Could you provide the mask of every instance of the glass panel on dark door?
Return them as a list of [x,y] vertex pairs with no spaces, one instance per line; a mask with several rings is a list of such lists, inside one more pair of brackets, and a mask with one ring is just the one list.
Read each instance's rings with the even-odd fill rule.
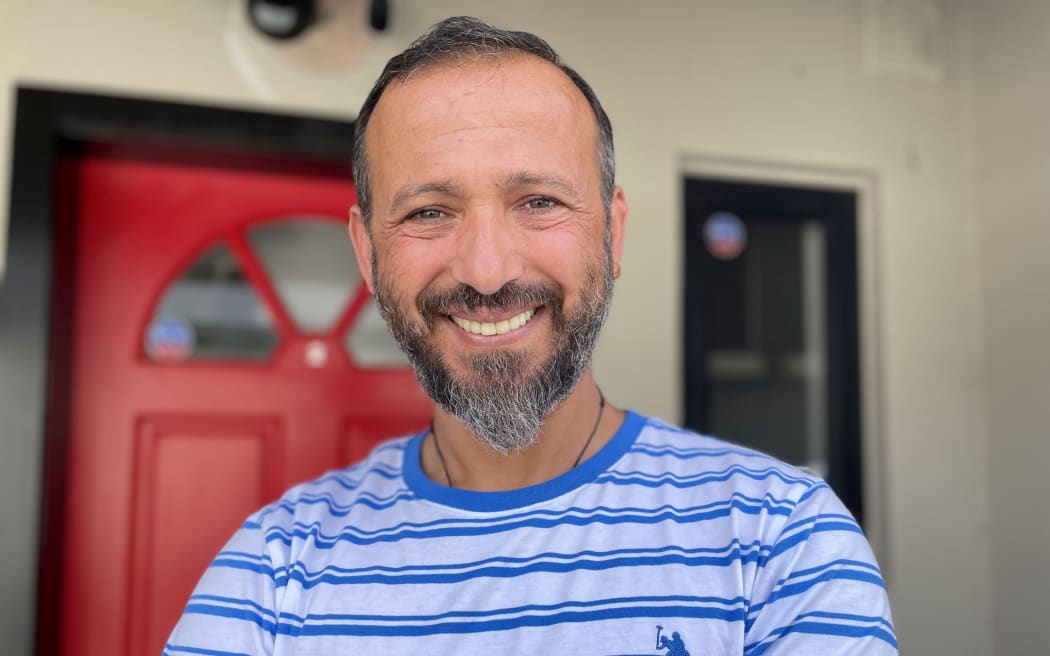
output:
[[823,285],[824,259],[824,227],[816,221],[788,222],[750,219],[740,222],[746,233],[746,246],[732,257],[713,255],[704,261],[705,275],[711,290],[702,307],[703,324],[708,327],[704,367],[708,396],[708,432],[745,443],[796,464],[805,466],[824,476],[827,472],[827,400],[825,387],[826,349],[824,334],[826,297]]

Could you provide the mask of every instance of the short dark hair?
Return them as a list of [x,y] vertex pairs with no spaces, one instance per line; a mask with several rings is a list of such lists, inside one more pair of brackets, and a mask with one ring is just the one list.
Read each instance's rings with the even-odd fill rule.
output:
[[615,185],[615,168],[613,138],[611,122],[590,85],[573,69],[567,65],[545,40],[528,32],[502,30],[476,18],[460,16],[446,19],[436,24],[426,33],[415,41],[404,51],[389,60],[366,99],[356,120],[352,159],[353,173],[359,205],[365,218],[366,226],[370,226],[372,210],[370,175],[365,144],[365,135],[370,118],[382,94],[391,82],[433,65],[459,59],[490,57],[497,57],[516,52],[532,55],[552,64],[565,73],[586,98],[594,113],[598,128],[598,155],[602,201],[608,214]]

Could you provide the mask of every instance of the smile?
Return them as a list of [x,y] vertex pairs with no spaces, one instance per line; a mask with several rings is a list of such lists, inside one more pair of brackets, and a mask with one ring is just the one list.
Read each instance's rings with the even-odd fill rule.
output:
[[458,326],[468,333],[486,336],[501,335],[524,326],[532,317],[535,313],[535,309],[530,309],[508,319],[495,322],[482,322],[469,320],[454,316],[449,316]]

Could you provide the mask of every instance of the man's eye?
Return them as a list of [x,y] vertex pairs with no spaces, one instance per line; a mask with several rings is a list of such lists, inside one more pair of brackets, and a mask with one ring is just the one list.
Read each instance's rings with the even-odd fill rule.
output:
[[556,206],[557,202],[549,198],[544,198],[534,198],[526,201],[525,206],[527,209],[534,210],[542,210],[551,209]]
[[414,218],[426,220],[431,220],[441,218],[443,214],[441,210],[433,208],[424,208],[414,213],[410,218]]

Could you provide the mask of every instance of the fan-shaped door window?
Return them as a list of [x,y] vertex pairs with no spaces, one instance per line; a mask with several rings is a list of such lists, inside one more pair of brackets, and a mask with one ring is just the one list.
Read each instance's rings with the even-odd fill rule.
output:
[[389,333],[365,287],[343,223],[326,217],[295,216],[253,225],[242,232],[229,233],[212,245],[175,279],[162,294],[143,338],[145,356],[155,363],[171,364],[194,360],[269,361],[282,340],[307,340],[306,356],[315,355],[329,342],[334,350],[341,341],[346,353],[343,363],[352,362],[357,369],[408,367],[407,359]]

